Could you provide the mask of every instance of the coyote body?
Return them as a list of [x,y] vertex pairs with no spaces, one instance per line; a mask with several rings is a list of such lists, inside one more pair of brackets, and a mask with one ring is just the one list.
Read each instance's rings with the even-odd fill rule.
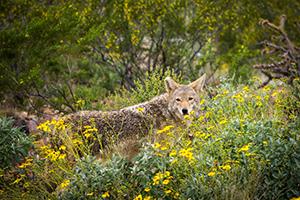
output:
[[194,82],[188,85],[180,85],[170,78],[169,77],[165,79],[165,83],[167,92],[148,101],[140,104],[124,108],[120,110],[104,112],[100,111],[82,111],[72,114],[66,116],[65,119],[78,128],[82,130],[82,127],[90,125],[96,127],[104,145],[112,137],[119,139],[126,138],[132,136],[137,136],[146,135],[149,131],[158,129],[167,124],[178,124],[184,119],[184,115],[188,115],[192,113],[196,116],[199,114],[199,104],[200,98],[197,92],[202,91],[205,80],[205,75],[204,75]]

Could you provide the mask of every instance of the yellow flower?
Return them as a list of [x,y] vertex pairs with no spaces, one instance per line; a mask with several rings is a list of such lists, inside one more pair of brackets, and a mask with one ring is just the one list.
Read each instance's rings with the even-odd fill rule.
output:
[[165,146],[162,146],[160,149],[163,151],[169,149]]
[[164,174],[160,172],[159,172],[157,173],[156,173],[152,179],[153,181],[153,185],[158,185],[160,180],[164,178],[166,175],[167,177],[166,173]]
[[172,150],[169,154],[169,156],[173,157],[177,155],[177,151],[176,150]]
[[29,158],[27,158],[25,162],[18,166],[18,168],[22,169],[32,165],[32,163],[33,159]]
[[164,194],[170,194],[172,191],[170,189],[168,190],[163,191],[166,193]]
[[103,197],[101,198],[106,198],[110,197],[110,195],[107,191],[101,195]]
[[271,89],[269,85],[268,85],[264,87],[263,86],[263,91],[267,91],[265,92],[270,91],[270,89]]
[[219,124],[222,125],[227,123],[227,119],[224,119],[220,121]]
[[244,101],[244,100],[243,96],[239,93],[234,95],[233,94],[232,98],[237,100],[239,103],[243,103]]
[[260,101],[256,102],[256,104],[258,107],[262,107],[263,105],[264,104]]
[[60,188],[62,188],[62,189],[67,187],[68,185],[69,187],[70,181],[71,180],[65,180],[60,184]]
[[170,172],[168,171],[166,171],[164,175],[167,177],[170,176]]
[[49,126],[50,125],[50,121],[48,121],[50,120],[46,121],[38,126],[37,125],[37,129],[43,131],[43,132],[47,132],[47,133],[51,132],[51,130]]
[[22,179],[23,181],[24,176],[21,175],[21,177],[16,179],[12,184],[18,184]]
[[144,200],[150,200],[151,198],[151,196],[148,196],[144,197]]
[[245,92],[249,92],[250,90],[248,86],[244,86],[246,87],[243,87],[243,91]]
[[207,175],[211,177],[216,175],[216,173],[212,171],[208,173],[209,174]]
[[61,145],[59,149],[60,150],[64,150],[62,151],[66,150],[66,146],[62,145]]
[[80,145],[84,143],[78,139],[74,139],[73,138],[72,143],[76,145]]
[[137,110],[139,112],[143,112],[145,109],[146,108],[138,107]]
[[300,200],[300,196],[298,197],[294,197],[289,200]]
[[66,158],[66,154],[60,154],[58,157],[59,160],[64,160]]
[[93,127],[89,125],[86,125],[85,124],[84,129],[91,129]]
[[90,133],[85,133],[84,135],[87,139],[93,135]]
[[249,150],[249,148],[250,144],[246,144],[248,145],[245,145],[238,150],[238,152],[245,152]]
[[95,193],[92,192],[90,193],[88,193],[87,196],[91,196]]
[[148,187],[144,189],[145,192],[149,192],[150,191],[150,187],[149,189]]
[[191,115],[184,115],[184,119],[187,120],[191,120]]
[[141,194],[140,194],[133,199],[135,200],[142,200],[143,199]]
[[193,153],[191,152],[192,148],[187,148],[189,149],[183,149],[179,151],[179,155],[183,157],[184,157],[190,161],[194,160],[196,158],[193,157]]
[[165,179],[163,182],[163,185],[165,185],[169,184],[170,180],[169,179]]
[[276,97],[278,94],[278,92],[276,91],[271,94],[272,97]]
[[229,92],[226,88],[223,92],[223,95],[227,95]]
[[226,171],[229,171],[231,168],[232,167],[228,164],[227,164],[223,166],[220,166],[220,168]]
[[154,149],[155,148],[157,149],[161,147],[161,144],[160,144],[156,142],[154,145]]
[[23,185],[24,188],[27,188],[31,185],[30,184],[29,182],[25,182]]
[[203,99],[200,101],[200,105],[206,104],[205,103],[205,99]]
[[158,135],[159,134],[170,131],[173,127],[174,128],[175,127],[171,125],[167,125],[169,126],[166,126],[162,129],[157,131]]

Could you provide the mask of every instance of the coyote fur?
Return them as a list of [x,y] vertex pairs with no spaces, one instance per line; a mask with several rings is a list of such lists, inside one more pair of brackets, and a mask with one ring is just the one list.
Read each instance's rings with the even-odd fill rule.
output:
[[180,124],[185,115],[199,116],[200,108],[200,98],[198,94],[202,91],[205,83],[206,76],[205,74],[195,81],[187,85],[182,85],[175,82],[172,78],[168,77],[165,80],[166,93],[156,97],[149,101],[139,104],[121,109],[122,110],[104,112],[100,111],[81,111],[66,116],[65,120],[79,128],[79,130],[85,126],[92,125],[97,128],[98,132],[101,137],[103,144],[107,144],[108,140],[112,137],[119,139],[125,139],[131,136],[142,135],[149,133],[149,131],[159,129],[167,123],[175,124]]

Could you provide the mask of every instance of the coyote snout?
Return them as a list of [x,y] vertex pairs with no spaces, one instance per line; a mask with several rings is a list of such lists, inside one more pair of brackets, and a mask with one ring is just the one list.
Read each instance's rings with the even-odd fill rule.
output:
[[206,76],[205,74],[197,80],[193,82],[188,85],[181,85],[177,83],[172,79],[168,76],[165,80],[166,88],[169,95],[168,104],[168,109],[171,114],[177,118],[177,120],[183,120],[185,115],[195,115],[197,118],[199,115],[200,107],[199,102],[200,104],[200,99],[198,93],[202,91],[205,83]]

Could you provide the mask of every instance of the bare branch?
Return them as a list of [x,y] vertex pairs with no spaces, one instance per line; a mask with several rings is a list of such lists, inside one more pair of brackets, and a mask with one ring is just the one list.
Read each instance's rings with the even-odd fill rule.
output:
[[300,77],[300,57],[298,47],[289,39],[288,35],[285,30],[285,23],[287,19],[285,15],[282,15],[278,26],[272,23],[267,20],[262,20],[260,23],[265,27],[271,30],[274,35],[270,36],[274,42],[264,41],[261,44],[271,49],[270,51],[262,50],[262,52],[274,56],[268,59],[272,62],[268,63],[257,64],[252,67],[260,70],[263,74],[267,76],[267,80],[258,87],[260,88],[265,86],[273,79],[279,79],[284,77],[289,80],[288,84],[292,84],[293,80],[298,77]]

